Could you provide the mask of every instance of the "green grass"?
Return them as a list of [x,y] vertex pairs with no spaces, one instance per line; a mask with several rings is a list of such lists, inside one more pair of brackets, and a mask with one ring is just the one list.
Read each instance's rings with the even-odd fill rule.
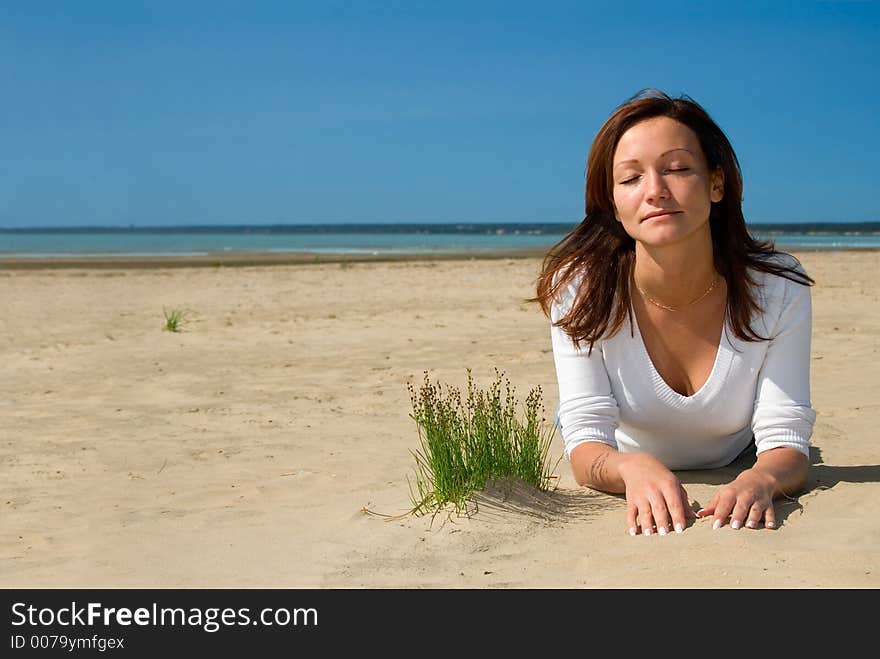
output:
[[491,484],[518,479],[542,491],[550,489],[553,469],[549,466],[549,449],[556,426],[546,424],[543,415],[542,391],[540,386],[533,388],[525,399],[522,416],[518,416],[515,390],[496,368],[496,379],[488,390],[481,390],[474,385],[471,370],[467,368],[467,397],[463,400],[459,389],[452,386],[432,383],[426,370],[422,386],[416,391],[411,383],[407,383],[413,410],[410,416],[416,421],[421,448],[413,452],[416,462],[415,482],[408,480],[413,507],[410,512],[419,515],[437,512],[451,504],[459,515],[468,510],[474,494]]
[[163,308],[163,313],[166,320],[162,330],[173,332],[179,332],[183,331],[183,326],[191,321],[191,315],[193,312],[187,309],[182,309],[176,308],[169,311]]

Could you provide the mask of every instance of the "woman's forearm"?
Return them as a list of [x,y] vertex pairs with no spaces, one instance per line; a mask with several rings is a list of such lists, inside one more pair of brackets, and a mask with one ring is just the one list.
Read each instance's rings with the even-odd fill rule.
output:
[[624,482],[619,472],[621,454],[611,446],[600,442],[591,441],[580,444],[573,449],[570,455],[570,461],[574,478],[579,485],[586,486],[605,492],[618,494],[626,491]]
[[752,469],[770,477],[773,483],[773,497],[786,496],[791,497],[801,491],[807,483],[809,468],[808,460],[804,454],[794,448],[780,447],[762,452],[757,457],[756,463]]

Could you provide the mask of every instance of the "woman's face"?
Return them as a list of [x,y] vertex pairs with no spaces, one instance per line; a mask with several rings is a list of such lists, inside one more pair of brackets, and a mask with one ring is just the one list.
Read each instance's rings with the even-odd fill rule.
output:
[[723,175],[720,169],[710,173],[696,133],[683,124],[667,117],[655,117],[638,123],[627,130],[620,138],[613,157],[613,198],[617,217],[630,237],[647,246],[663,246],[678,243],[710,229],[708,221],[712,202],[720,201],[723,195]]

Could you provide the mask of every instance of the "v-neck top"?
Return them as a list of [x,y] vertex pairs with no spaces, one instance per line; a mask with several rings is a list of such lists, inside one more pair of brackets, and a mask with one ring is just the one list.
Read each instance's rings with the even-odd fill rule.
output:
[[[723,466],[734,460],[754,439],[758,453],[784,445],[808,455],[815,415],[810,399],[809,367],[812,311],[810,287],[776,275],[752,270],[759,304],[764,310],[752,320],[752,328],[769,341],[743,341],[736,337],[726,317],[712,370],[704,384],[690,396],[681,395],[669,386],[656,369],[646,348],[634,313],[614,335],[596,342],[590,355],[586,343],[577,350],[565,332],[553,324],[572,306],[580,279],[575,278],[551,306],[551,338],[559,390],[557,417],[567,458],[575,446],[586,441],[601,441],[623,452],[649,452],[671,469],[708,469]],[[803,271],[793,256],[778,255],[796,268]]]

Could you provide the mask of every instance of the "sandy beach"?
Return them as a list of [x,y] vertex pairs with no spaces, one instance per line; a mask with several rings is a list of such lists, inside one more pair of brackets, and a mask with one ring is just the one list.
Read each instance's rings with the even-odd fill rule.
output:
[[[406,383],[419,384],[426,369],[432,379],[462,387],[469,367],[478,386],[488,387],[497,368],[508,376],[520,398],[540,384],[549,419],[558,401],[547,317],[525,299],[532,295],[541,259],[535,256],[486,259],[213,264],[86,267],[18,269],[0,265],[0,352],[4,376],[0,381],[0,587],[464,587],[877,588],[880,584],[880,459],[878,455],[880,326],[880,251],[796,252],[817,283],[813,291],[812,401],[817,413],[809,488],[795,500],[777,504],[779,530],[712,530],[710,519],[698,521],[680,535],[630,538],[624,531],[624,499],[578,487],[563,459],[553,493],[481,497],[478,513],[464,519],[451,514],[388,521],[363,509],[396,516],[410,508],[407,476],[413,476],[418,439]],[[717,485],[733,478],[737,465],[710,472],[678,472],[692,499],[706,504]],[[192,309],[192,321],[179,333],[163,331],[163,309]],[[563,451],[558,435],[550,451],[555,462]]]

